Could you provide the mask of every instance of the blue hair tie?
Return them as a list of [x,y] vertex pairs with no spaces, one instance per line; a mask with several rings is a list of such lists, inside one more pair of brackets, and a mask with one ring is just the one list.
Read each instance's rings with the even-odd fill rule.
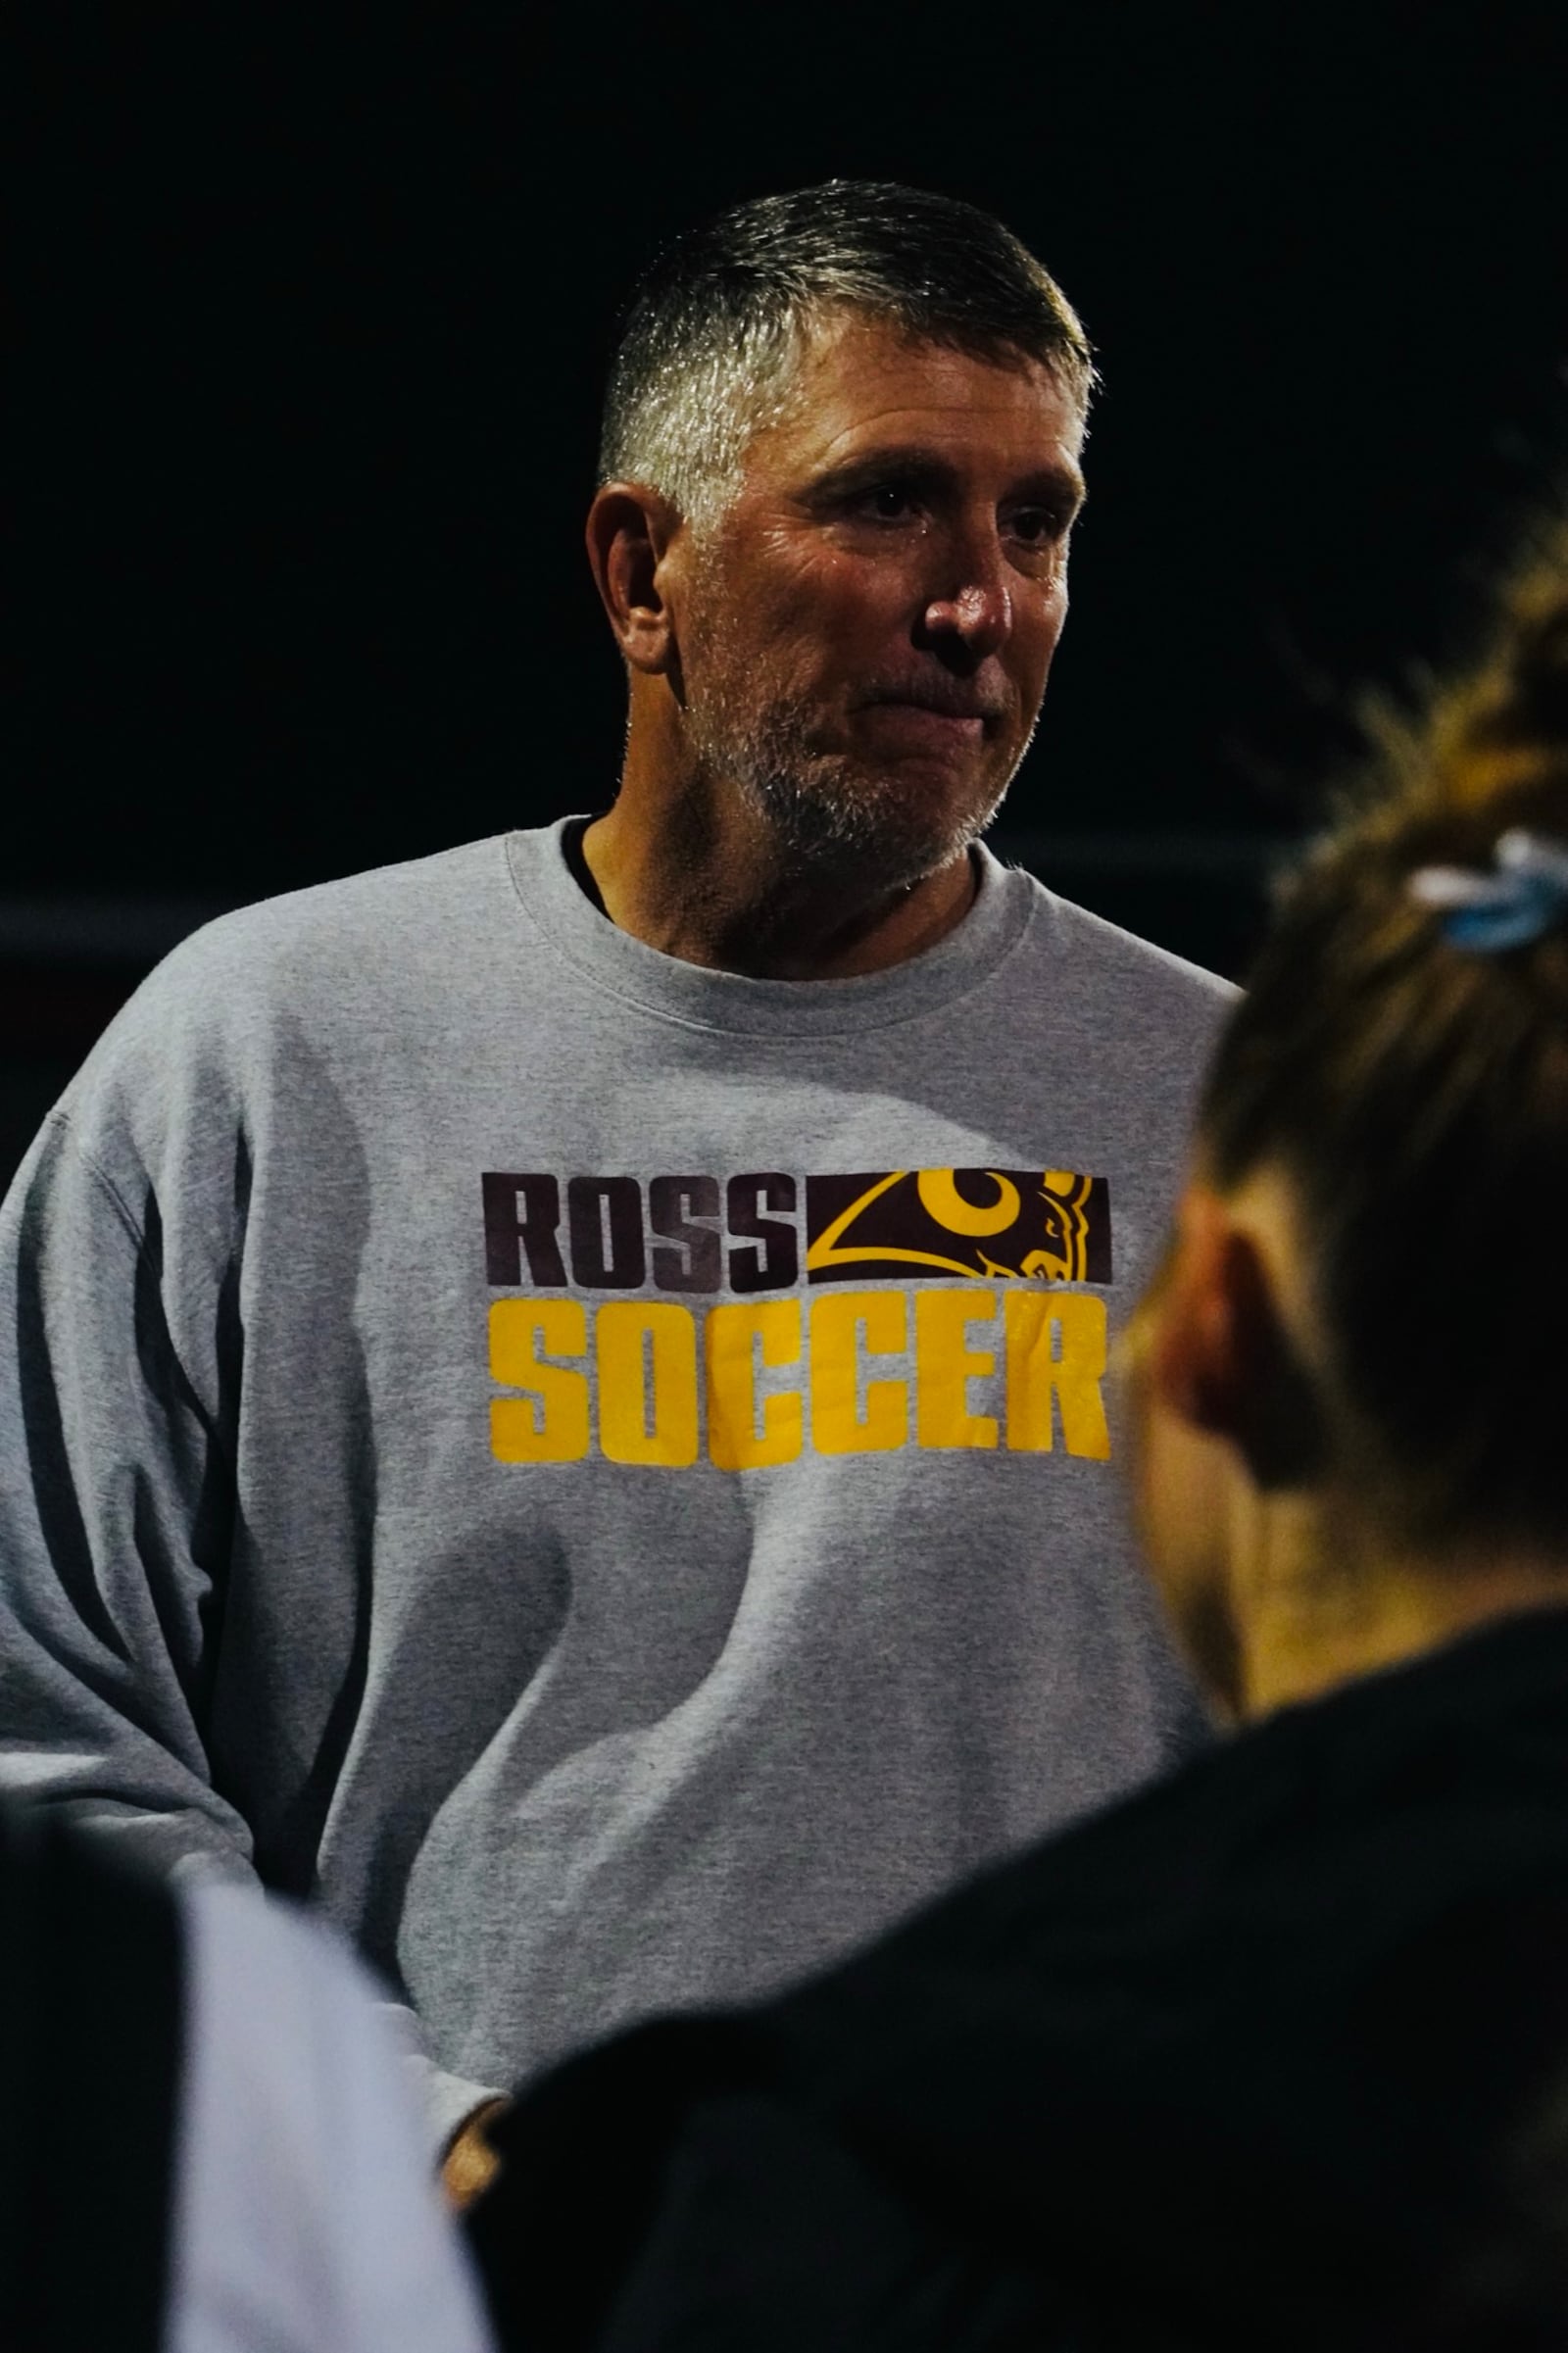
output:
[[1568,845],[1518,827],[1502,833],[1494,848],[1494,873],[1448,866],[1424,867],[1410,874],[1409,895],[1421,904],[1441,911],[1444,934],[1454,946],[1480,954],[1496,954],[1530,944],[1568,922]]

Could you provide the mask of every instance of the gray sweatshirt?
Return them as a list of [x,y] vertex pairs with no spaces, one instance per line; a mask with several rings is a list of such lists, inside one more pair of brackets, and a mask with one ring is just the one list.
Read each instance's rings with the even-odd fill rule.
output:
[[971,1870],[1157,1769],[1195,1737],[1195,1714],[1127,1543],[1104,1353],[1152,1262],[1180,1177],[1192,1096],[1227,988],[980,856],[981,890],[965,922],[926,956],[871,977],[815,984],[754,981],[673,961],[616,930],[576,887],[557,828],[488,841],[262,905],[210,926],[172,954],[113,1024],[38,1138],[0,1218],[0,1739],[7,1781],[58,1797],[170,1862],[204,1856],[318,1899],[408,1994],[432,2056],[436,2122],[639,2014],[763,1990],[839,1953]]

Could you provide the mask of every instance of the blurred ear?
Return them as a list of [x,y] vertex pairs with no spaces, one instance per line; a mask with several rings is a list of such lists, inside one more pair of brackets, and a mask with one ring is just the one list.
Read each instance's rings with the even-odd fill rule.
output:
[[1325,1444],[1320,1406],[1283,1314],[1268,1259],[1256,1234],[1236,1220],[1223,1197],[1196,1184],[1183,1200],[1150,1373],[1162,1404],[1192,1428],[1233,1446],[1260,1490],[1299,1485],[1319,1474]]
[[617,482],[601,487],[592,504],[586,522],[586,545],[593,575],[622,656],[636,670],[661,675],[672,667],[677,652],[663,574],[667,556],[679,530],[679,516],[669,502],[644,484]]

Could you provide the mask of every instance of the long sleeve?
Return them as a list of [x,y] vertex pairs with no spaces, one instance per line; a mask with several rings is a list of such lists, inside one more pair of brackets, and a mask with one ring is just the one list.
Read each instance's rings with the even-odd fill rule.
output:
[[[238,1306],[241,1226],[201,1199],[199,1154],[175,1174],[181,1250],[174,1261],[165,1247],[169,1221],[151,1175],[126,1183],[136,1155],[115,1135],[119,1182],[111,1180],[77,1140],[68,1108],[41,1134],[0,1215],[0,1782],[118,1836],[155,1866],[255,1879],[252,1827],[216,1780],[208,1733],[209,1702],[222,1635],[235,1514],[234,1451],[244,1347]],[[495,2088],[444,2071],[424,2054],[413,2011],[393,2004],[433,2153]]]
[[202,1721],[223,1608],[234,1495],[232,1435],[241,1345],[231,1270],[218,1264],[203,1270],[213,1311],[208,1364],[190,1368],[172,1335],[165,1282],[166,1209],[150,1177],[132,1200],[82,1150],[64,1111],[41,1134],[0,1215],[0,1770],[5,1781],[122,1835],[163,1865],[198,1854],[244,1871],[253,1851],[247,1824],[214,1785]]

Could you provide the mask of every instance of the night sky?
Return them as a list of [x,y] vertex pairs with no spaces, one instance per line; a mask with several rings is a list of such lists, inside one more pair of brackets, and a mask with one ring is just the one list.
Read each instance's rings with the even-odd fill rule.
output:
[[19,439],[26,594],[17,645],[21,721],[0,893],[187,893],[228,903],[609,801],[617,769],[621,682],[579,550],[612,321],[638,266],[669,231],[743,195],[841,174],[919,181],[993,208],[1035,247],[1086,317],[1106,381],[1088,451],[1092,502],[1075,554],[1074,612],[1007,828],[1028,837],[1166,833],[1211,842],[1295,833],[1312,812],[1311,778],[1343,742],[1346,690],[1460,644],[1483,565],[1561,463],[1568,326],[1568,10],[1558,7],[1295,9],[1053,5],[793,11],[434,11],[417,38],[366,11],[359,30],[283,31],[272,10],[36,15],[20,220],[26,422]]

